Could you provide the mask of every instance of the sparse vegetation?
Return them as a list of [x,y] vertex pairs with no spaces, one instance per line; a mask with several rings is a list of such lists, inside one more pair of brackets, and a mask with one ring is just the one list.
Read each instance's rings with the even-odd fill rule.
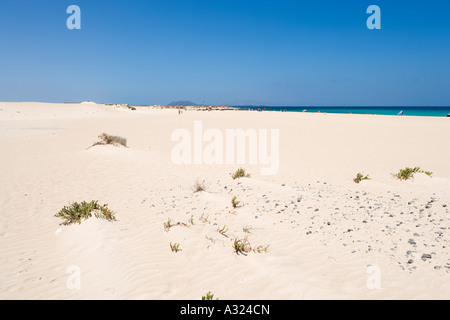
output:
[[355,183],[359,183],[363,180],[370,180],[369,175],[364,176],[362,173],[357,173],[356,179],[355,177],[353,180]]
[[245,236],[244,239],[234,239],[233,246],[233,248],[236,254],[241,254],[246,255],[252,251],[255,253],[260,253],[267,252],[270,245],[264,246],[260,245],[253,249],[249,241],[248,240],[248,236]]
[[208,214],[205,218],[204,214],[204,212],[199,219],[201,222],[206,223],[210,223],[208,220],[209,215]]
[[256,252],[258,253],[267,252],[270,245],[266,245],[268,246],[259,246],[255,249],[253,250],[256,254]]
[[170,243],[170,247],[172,252],[177,252],[182,250],[179,248],[180,244],[178,243],[173,243],[175,244]]
[[193,185],[192,187],[192,191],[195,193],[199,192],[206,191],[208,187],[207,186],[204,180],[202,181],[201,181],[197,179]]
[[235,239],[233,243],[233,248],[235,251],[235,253],[239,255],[240,254],[247,255],[251,250],[251,246],[248,240],[248,238],[247,236],[243,238],[245,239]]
[[240,201],[237,201],[237,197],[235,196],[234,196],[231,201],[233,208],[237,208],[239,205]]
[[125,138],[117,136],[112,136],[108,134],[104,133],[103,133],[97,137],[101,139],[101,141],[94,143],[93,147],[94,146],[99,145],[116,145],[114,146],[121,145],[125,147],[126,147],[127,141]]
[[226,233],[228,230],[228,229],[225,224],[221,229],[217,229],[218,232],[222,235],[228,238],[228,235],[227,237]]
[[251,178],[251,176],[248,172],[247,174],[245,170],[246,169],[240,168],[236,170],[232,175],[233,180],[240,178]]
[[188,221],[189,224],[190,222],[190,225],[194,225],[194,219],[192,214],[191,217]]
[[[210,291],[205,295],[207,296],[202,296],[202,300],[214,300],[214,296],[215,295],[210,292],[212,291]],[[215,300],[219,300],[219,298],[216,298]]]
[[187,228],[191,227],[187,224],[182,222],[173,223],[171,219],[169,218],[167,222],[164,222],[163,227],[164,225],[164,230],[167,232],[169,232],[170,228],[174,227],[172,226],[177,226],[181,225],[187,227]]
[[170,229],[170,228],[174,226],[174,225],[171,220],[170,217],[167,222],[164,222],[164,229],[167,233]]
[[110,221],[116,221],[115,213],[109,209],[107,204],[101,205],[98,204],[98,201],[92,201],[88,203],[84,201],[80,203],[76,202],[66,206],[58,212],[55,216],[61,218],[65,220],[64,225],[69,225],[73,223],[81,223],[82,219],[88,219],[93,215],[97,218],[104,219]]
[[128,104],[127,103],[126,107],[131,110],[135,111],[137,109],[135,107]]
[[250,226],[245,226],[244,228],[243,226],[243,231],[246,233],[251,233],[252,227]]
[[397,179],[402,180],[407,180],[414,177],[414,173],[423,173],[429,176],[431,176],[433,173],[429,171],[425,171],[420,169],[420,167],[416,167],[412,168],[407,167],[404,169],[400,169],[398,173],[395,175]]

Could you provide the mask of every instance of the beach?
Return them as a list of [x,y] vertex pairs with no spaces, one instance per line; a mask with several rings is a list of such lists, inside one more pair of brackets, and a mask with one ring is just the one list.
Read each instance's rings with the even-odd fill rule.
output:
[[[178,114],[177,110],[144,108],[131,109],[95,103],[0,103],[0,299],[200,299],[209,291],[221,300],[280,299],[450,299],[450,150],[448,146],[450,119],[442,117],[405,117],[378,115],[236,111],[188,111]],[[274,174],[262,174],[269,165],[258,160],[254,163],[208,163],[208,159],[195,159],[195,149],[189,164],[174,162],[174,132],[192,132],[192,147],[196,146],[196,124],[201,124],[202,132],[223,133],[224,145],[227,130],[254,130],[255,134],[278,132],[278,152],[274,147],[275,140],[268,139],[272,158],[279,160]],[[115,212],[116,222],[93,218],[67,226],[55,214],[70,203],[97,200]],[[127,146],[93,145],[102,132],[126,138]],[[394,176],[405,167],[418,167],[433,174],[417,172],[412,179],[400,180]],[[248,241],[252,250],[239,253],[232,247],[236,240]],[[241,167],[252,176],[233,180],[231,174]],[[196,180],[204,181],[206,191],[193,192],[192,187]],[[358,172],[370,178],[355,184],[353,180]],[[179,244],[179,252],[172,251],[169,244]],[[164,224],[170,220],[174,225],[166,230]],[[232,206],[233,196],[240,204]],[[201,147],[205,150],[208,146],[206,139]]]

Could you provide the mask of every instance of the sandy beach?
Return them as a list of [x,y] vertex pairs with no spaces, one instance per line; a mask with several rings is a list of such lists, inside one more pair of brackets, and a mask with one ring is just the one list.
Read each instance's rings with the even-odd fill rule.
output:
[[[434,117],[404,117],[367,115],[233,111],[188,111],[179,115],[176,110],[130,109],[94,103],[69,104],[5,103],[0,103],[0,299],[199,299],[210,291],[221,300],[234,299],[450,299],[450,150],[448,146],[450,119]],[[175,164],[171,155],[176,142],[170,140],[174,131],[182,128],[193,133],[195,123],[200,121],[204,130],[213,129],[224,133],[229,129],[279,130],[279,165],[275,175],[263,175],[260,164]],[[115,212],[117,221],[111,222],[93,217],[79,224],[65,225],[54,214],[72,202],[97,200]],[[127,147],[108,145],[93,146],[102,132],[127,138]],[[419,167],[434,174],[416,173],[412,179],[402,181],[393,176],[404,167]],[[247,239],[253,250],[246,255],[236,253],[232,245],[236,239]],[[252,177],[232,180],[231,174],[242,166]],[[194,193],[191,187],[197,179],[206,183],[206,191]],[[359,172],[371,178],[358,184],[352,181]],[[167,231],[163,225],[169,218],[175,225]],[[169,246],[178,243],[180,251],[174,253]],[[234,209],[231,201],[234,196],[240,203]]]

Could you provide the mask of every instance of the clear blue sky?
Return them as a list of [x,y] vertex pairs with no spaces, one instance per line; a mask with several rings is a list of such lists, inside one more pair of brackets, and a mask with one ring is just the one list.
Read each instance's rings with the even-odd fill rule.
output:
[[[141,104],[166,104],[174,100],[191,100],[198,103],[216,104],[317,105],[365,106],[380,105],[450,105],[450,1],[358,0],[318,0],[314,1],[258,0],[75,0],[0,0],[0,101],[38,101],[55,102],[91,100],[98,102]],[[68,30],[66,9],[73,3],[81,8],[82,30]],[[370,30],[366,27],[367,7],[373,3],[381,8],[381,30]]]

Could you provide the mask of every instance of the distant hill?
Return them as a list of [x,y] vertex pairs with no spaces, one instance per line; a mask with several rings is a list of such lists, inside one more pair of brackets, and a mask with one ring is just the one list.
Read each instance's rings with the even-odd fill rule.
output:
[[199,105],[191,101],[174,101],[167,105],[170,106],[199,106]]

